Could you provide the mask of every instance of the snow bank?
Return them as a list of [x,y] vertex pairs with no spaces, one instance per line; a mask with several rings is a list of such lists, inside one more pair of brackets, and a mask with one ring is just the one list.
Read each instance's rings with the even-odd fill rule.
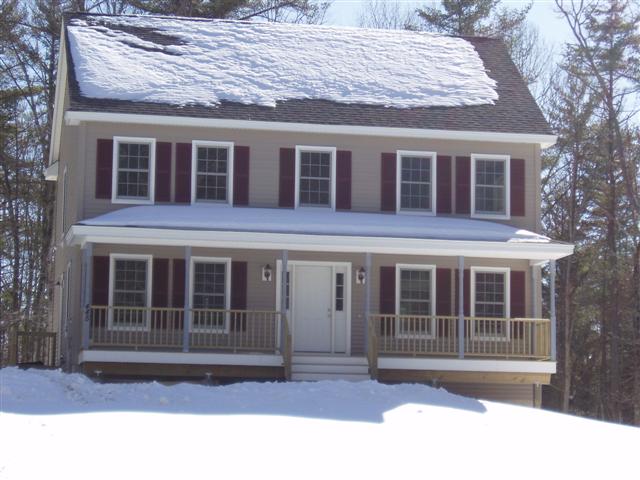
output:
[[503,224],[472,219],[414,215],[388,215],[375,213],[335,212],[328,209],[314,208],[282,209],[258,208],[233,208],[227,205],[215,204],[196,204],[192,205],[157,205],[129,207],[111,212],[80,222],[85,225],[102,226],[118,226],[156,228],[172,228],[251,232],[355,236],[372,237],[484,241],[550,243],[550,238],[526,230]]
[[0,371],[0,479],[60,478],[75,479],[153,478],[158,479],[195,478],[374,478],[537,479],[541,477],[591,479],[636,477],[640,429],[592,421],[570,416],[460,397],[442,390],[418,385],[382,385],[375,382],[245,383],[222,387],[182,384],[167,387],[156,383],[120,384],[96,384],[81,375],[11,368]]
[[[358,103],[399,107],[453,106],[491,104],[497,100],[496,83],[487,75],[482,61],[472,45],[463,39],[422,32],[395,31],[272,23],[260,23],[135,16],[101,17],[88,16],[71,20],[68,29],[69,43],[81,92],[87,97],[180,104],[216,105],[222,100],[275,107],[278,100],[299,99],[323,99],[346,103]],[[164,37],[151,36],[138,29],[151,29]]]

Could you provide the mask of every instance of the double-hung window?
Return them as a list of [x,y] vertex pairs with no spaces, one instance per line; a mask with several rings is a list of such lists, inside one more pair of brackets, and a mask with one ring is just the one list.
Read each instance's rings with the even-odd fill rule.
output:
[[231,203],[233,183],[233,143],[229,142],[194,141],[192,145],[192,203],[201,202]]
[[473,154],[471,158],[472,193],[471,198],[472,216],[499,219],[508,219],[510,215],[510,157],[506,155],[479,155]]
[[399,336],[430,336],[434,335],[435,295],[435,281],[433,273],[436,267],[429,265],[409,265],[397,264],[396,269],[396,310],[399,315],[397,329]]
[[473,299],[471,315],[475,318],[473,332],[477,337],[498,338],[508,336],[507,320],[510,314],[509,295],[510,288],[509,281],[510,276],[508,268],[491,268],[471,267],[472,278],[471,289],[471,295]]
[[335,169],[336,149],[332,147],[318,147],[296,146],[296,206],[323,207],[335,208]]
[[154,203],[155,156],[155,139],[149,138],[127,137],[114,137],[112,189],[112,203]]
[[397,170],[396,174],[397,182],[396,188],[397,196],[396,203],[398,212],[434,214],[435,210],[436,194],[435,184],[436,174],[436,154],[433,152],[397,151]]
[[111,307],[110,324],[113,329],[123,329],[144,330],[148,329],[148,313],[147,309],[150,305],[151,297],[151,256],[140,255],[111,254],[110,259],[110,278],[111,278],[109,303]]
[[193,257],[192,262],[192,296],[191,300],[192,310],[192,328],[196,331],[227,331],[227,312],[229,308],[230,294],[230,260],[225,258]]

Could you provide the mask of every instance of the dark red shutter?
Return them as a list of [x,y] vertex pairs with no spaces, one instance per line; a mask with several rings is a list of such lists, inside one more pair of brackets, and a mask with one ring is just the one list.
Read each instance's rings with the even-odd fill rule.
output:
[[456,213],[463,214],[470,214],[471,178],[471,162],[470,157],[456,157]]
[[113,158],[113,139],[97,139],[97,145],[96,168],[96,174],[95,197],[101,199],[111,199],[112,195],[112,180]]
[[452,185],[451,162],[451,156],[437,156],[436,195],[436,212],[439,214],[448,214],[452,213],[452,206],[451,191]]
[[93,263],[92,288],[92,297],[91,301],[93,305],[99,305],[103,306],[108,305],[109,277],[109,270],[110,260],[108,256],[93,256]]
[[[464,269],[463,286],[464,293],[463,300],[463,316],[470,316],[470,269]],[[458,286],[459,282],[459,271],[460,270],[456,269],[455,274],[455,296],[454,303],[455,307],[454,310],[457,316],[459,312],[459,304],[458,300],[459,294],[459,290]]]
[[172,286],[172,298],[171,305],[175,308],[183,308],[185,305],[185,259],[173,259]]
[[396,279],[395,268],[394,266],[380,266],[380,314],[395,314],[396,305],[395,298],[395,294],[396,288],[395,283]]
[[169,260],[161,258],[153,258],[152,275],[152,307],[164,308],[169,306],[169,284],[168,280],[169,272]]
[[[247,261],[233,261],[231,264],[231,297],[230,301],[232,310],[246,310],[247,306]],[[245,312],[235,313],[231,313],[231,330],[246,330],[246,316]]]
[[295,201],[295,149],[291,148],[280,148],[280,164],[279,193],[279,206],[284,207],[293,208]]
[[526,301],[525,280],[526,276],[525,271],[518,271],[512,270],[510,273],[510,318],[521,318],[526,317]]
[[171,166],[172,144],[171,142],[156,142],[156,149],[155,182],[155,202],[170,202],[171,176]]
[[395,153],[381,153],[381,211],[385,211],[396,212],[396,172],[397,158]]
[[234,170],[233,205],[249,205],[249,172],[250,150],[248,146],[234,146]]
[[341,210],[351,210],[352,170],[352,156],[351,151],[344,151],[338,150],[336,157],[336,209]]
[[451,270],[447,268],[436,268],[436,315],[441,316],[450,316],[452,311],[451,306]]
[[176,161],[175,184],[175,203],[191,203],[191,167],[192,160],[191,156],[192,150],[192,145],[189,143],[176,143]]
[[512,159],[510,161],[510,208],[512,216],[525,216],[525,163],[524,159]]

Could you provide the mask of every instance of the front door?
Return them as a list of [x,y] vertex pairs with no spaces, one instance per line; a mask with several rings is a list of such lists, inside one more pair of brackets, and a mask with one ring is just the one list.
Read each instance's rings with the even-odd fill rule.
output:
[[293,283],[293,344],[296,352],[328,353],[332,351],[332,319],[333,315],[332,298],[332,288],[333,284],[332,275],[333,270],[331,266],[319,265],[307,265],[302,264],[294,266]]

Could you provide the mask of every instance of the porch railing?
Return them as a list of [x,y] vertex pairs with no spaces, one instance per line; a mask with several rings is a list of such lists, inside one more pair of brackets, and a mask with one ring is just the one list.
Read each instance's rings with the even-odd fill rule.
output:
[[[459,339],[458,316],[419,316],[374,314],[369,317],[369,345],[380,355],[419,356],[459,356]],[[487,357],[546,360],[551,358],[551,327],[549,319],[527,318],[498,318],[464,317],[463,357]]]
[[[89,347],[158,348],[184,349],[184,330],[185,308],[159,308],[91,306],[88,311],[90,324]],[[279,352],[279,328],[281,314],[277,311],[190,309],[191,326],[187,337],[189,350],[212,350],[256,352]]]

